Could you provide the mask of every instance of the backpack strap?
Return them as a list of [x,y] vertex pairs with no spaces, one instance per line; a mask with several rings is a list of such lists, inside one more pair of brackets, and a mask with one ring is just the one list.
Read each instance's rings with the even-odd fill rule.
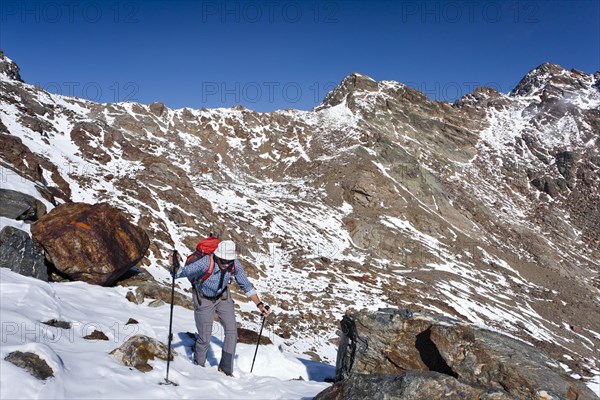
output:
[[201,279],[202,282],[206,281],[212,274],[214,272],[215,262],[212,254],[210,254],[208,255],[209,259],[209,265],[207,270],[205,274]]
[[214,268],[215,263],[212,254],[203,254],[197,251],[191,254],[188,258],[186,265],[190,263],[190,262],[194,262],[208,255],[209,260],[209,264],[207,269],[203,276],[196,278],[191,282],[195,288],[198,284],[200,286],[213,274]]
[[186,266],[192,263],[197,261],[203,257],[196,252],[191,254],[187,257],[185,264]]

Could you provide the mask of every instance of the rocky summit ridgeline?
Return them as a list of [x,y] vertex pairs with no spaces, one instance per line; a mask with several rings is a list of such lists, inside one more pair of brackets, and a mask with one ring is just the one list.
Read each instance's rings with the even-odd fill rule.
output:
[[361,74],[350,74],[312,111],[290,110],[258,113],[239,106],[227,109],[170,109],[159,102],[147,105],[126,102],[103,104],[48,93],[22,81],[16,64],[0,53],[0,164],[5,172],[37,182],[45,198],[57,205],[64,202],[108,203],[124,212],[151,237],[141,268],[159,282],[169,279],[161,268],[170,249],[191,249],[201,236],[213,231],[238,242],[250,276],[261,276],[259,290],[279,311],[270,328],[288,340],[291,348],[332,362],[335,357],[337,320],[348,307],[408,307],[487,326],[514,335],[549,353],[575,374],[587,377],[600,373],[600,316],[598,302],[600,279],[600,71],[593,75],[547,63],[530,71],[510,94],[504,94],[482,87],[453,103],[431,101],[422,93],[395,81],[377,82]]

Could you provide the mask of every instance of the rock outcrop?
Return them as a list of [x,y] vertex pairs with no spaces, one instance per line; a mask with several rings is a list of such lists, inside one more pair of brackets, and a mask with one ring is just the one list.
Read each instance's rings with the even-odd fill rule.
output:
[[[57,197],[65,201],[70,201],[70,188],[68,183],[62,176],[58,167],[50,162],[42,156],[31,151],[23,142],[19,137],[9,135],[6,127],[0,122],[0,152],[3,160],[0,160],[0,165],[4,168],[3,179],[5,179],[12,174],[20,176],[31,180],[35,182],[46,182],[43,174],[44,170],[49,171],[49,175],[56,186],[37,187],[43,197],[54,205]],[[8,164],[4,164],[4,160]]]
[[7,57],[2,49],[0,49],[0,73],[12,79],[22,82],[18,65]]
[[46,214],[46,208],[43,203],[31,196],[17,191],[6,189],[0,189],[0,216],[6,217],[16,220],[21,220],[27,222],[35,222],[41,217]]
[[45,251],[47,258],[59,272],[74,280],[81,280],[92,284],[110,285],[141,260],[149,246],[149,238],[142,229],[134,225],[119,211],[105,203],[94,205],[82,203],[69,203],[57,207],[31,227],[31,231],[34,239],[41,244]]
[[48,273],[42,248],[32,240],[28,233],[14,227],[6,226],[0,232],[0,267],[10,268],[13,271],[25,276],[30,276],[44,281],[48,281]]
[[[375,386],[375,382],[384,381],[390,396],[411,392],[407,388],[420,388],[425,391],[420,398],[440,398],[450,394],[456,398],[482,399],[487,398],[541,399],[598,399],[583,383],[568,376],[558,363],[533,346],[499,333],[483,329],[454,319],[399,309],[382,309],[376,312],[348,312],[341,322],[341,335],[336,368],[336,379],[340,384],[333,387],[323,399],[335,398],[340,393],[352,393],[350,397],[343,396],[338,398],[361,398],[357,395]],[[406,375],[407,371],[428,371],[438,373],[433,375],[413,374]],[[418,398],[406,393],[397,398],[407,399]]]
[[396,375],[374,374],[355,374],[344,380],[336,383],[331,387],[315,396],[315,400],[386,400],[390,399],[409,400],[516,400],[501,389],[490,389],[479,386],[472,386],[461,382],[455,378],[444,374],[428,371],[406,371]]
[[[165,344],[153,338],[143,335],[136,335],[127,340],[124,344],[112,351],[110,354],[115,357],[118,362],[123,365],[133,367],[143,372],[147,372],[153,369],[147,362],[156,358],[167,361],[168,355],[168,349]],[[176,352],[171,350],[171,362]]]
[[[164,286],[155,281],[149,273],[145,272],[142,272],[117,282],[118,285],[128,287],[132,286],[135,287],[135,292],[129,291],[126,296],[130,301],[140,305],[147,299],[151,299],[160,300],[169,304],[171,303],[171,290],[170,286]],[[188,309],[193,309],[193,304],[191,298],[177,291],[174,294],[173,301],[174,305],[178,305]]]

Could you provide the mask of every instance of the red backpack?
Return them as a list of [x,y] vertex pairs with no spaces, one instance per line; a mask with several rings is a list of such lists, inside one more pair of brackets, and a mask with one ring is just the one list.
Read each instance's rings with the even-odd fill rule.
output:
[[[198,243],[196,247],[196,251],[188,256],[185,264],[187,265],[197,261],[207,255],[212,255],[218,246],[220,240],[216,237],[211,234],[208,238],[203,239]],[[202,282],[206,281],[212,274],[214,270],[215,263],[213,257],[209,257],[209,266],[204,276],[200,278]],[[231,270],[231,274],[235,274],[235,263]]]

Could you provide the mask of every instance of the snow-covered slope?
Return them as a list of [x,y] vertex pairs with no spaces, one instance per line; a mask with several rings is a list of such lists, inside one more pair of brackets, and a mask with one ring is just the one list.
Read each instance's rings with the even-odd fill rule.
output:
[[[239,107],[230,109],[172,110],[159,103],[144,105],[132,103],[97,104],[81,99],[52,95],[19,81],[8,58],[2,59],[8,73],[0,74],[0,136],[6,145],[0,147],[0,164],[51,188],[57,201],[106,201],[126,211],[152,238],[151,248],[141,267],[167,285],[170,275],[163,269],[167,252],[174,247],[185,253],[210,230],[237,241],[242,248],[242,257],[260,293],[278,310],[271,329],[282,337],[285,348],[333,363],[338,318],[349,307],[400,306],[450,315],[506,332],[539,346],[583,376],[599,375],[599,295],[600,147],[599,73],[592,75],[546,63],[530,72],[508,96],[482,87],[453,104],[432,102],[423,94],[397,82],[377,82],[361,74],[350,75],[313,111],[288,110],[262,114]],[[256,317],[240,296],[242,325],[254,326]]]
[[[146,399],[152,398],[261,399],[283,399],[312,397],[329,385],[322,382],[335,376],[334,366],[312,361],[307,357],[283,351],[283,340],[271,332],[268,325],[263,332],[274,344],[261,347],[251,375],[250,371],[255,349],[255,345],[239,344],[235,362],[234,379],[217,372],[221,344],[225,333],[218,329],[214,331],[206,369],[193,365],[191,359],[194,340],[188,333],[195,333],[193,311],[175,305],[173,323],[175,360],[171,363],[169,379],[179,386],[163,385],[167,362],[159,360],[151,361],[152,372],[144,373],[118,364],[109,353],[135,335],[146,335],[167,343],[169,326],[170,306],[148,307],[149,300],[139,305],[128,301],[125,296],[131,287],[121,286],[106,288],[81,282],[49,283],[17,274],[5,268],[0,268],[0,317],[2,339],[0,349],[0,399],[32,398],[45,399],[69,398],[76,399],[86,398],[101,399],[129,398]],[[45,381],[38,380],[22,369],[5,360],[8,354],[16,351],[36,353],[51,367],[54,376]],[[15,174],[4,174],[1,188],[15,190],[31,195],[44,203],[50,211],[53,206],[39,194],[35,183]],[[2,217],[2,226],[13,226],[28,231],[28,224]],[[108,337],[108,341],[83,339],[94,331],[101,331]],[[71,327],[67,329],[43,324],[51,320],[69,323]],[[246,327],[259,331],[258,315],[255,321],[246,321]],[[128,324],[130,319],[136,320],[138,324]]]
[[[180,386],[159,385],[165,378],[166,362],[159,360],[151,361],[152,371],[145,373],[118,364],[109,353],[133,335],[142,334],[166,341],[168,333],[169,305],[153,308],[128,302],[125,298],[127,287],[105,288],[80,282],[53,284],[22,276],[1,267],[0,272],[0,292],[2,329],[0,398],[5,399],[28,398],[56,399],[61,398],[136,398],[140,399],[159,398],[254,399],[311,397],[328,386],[323,379],[334,375],[333,367],[311,361],[289,353],[281,352],[276,345],[262,346],[254,367],[253,375],[249,373],[255,346],[239,344],[234,379],[217,372],[217,367],[223,333],[215,332],[208,360],[209,366],[203,368],[193,365],[190,359],[192,340],[186,334],[194,324],[193,312],[177,305],[174,312],[173,329],[174,333],[173,348],[178,353],[171,365],[169,378]],[[20,368],[3,360],[12,351],[34,352],[44,359],[54,371],[54,376],[46,381],[39,381]],[[49,326],[41,323],[53,319],[71,323],[70,330]],[[103,331],[110,340],[87,340],[82,338],[96,330]],[[130,317],[136,319],[140,324],[126,324]]]

